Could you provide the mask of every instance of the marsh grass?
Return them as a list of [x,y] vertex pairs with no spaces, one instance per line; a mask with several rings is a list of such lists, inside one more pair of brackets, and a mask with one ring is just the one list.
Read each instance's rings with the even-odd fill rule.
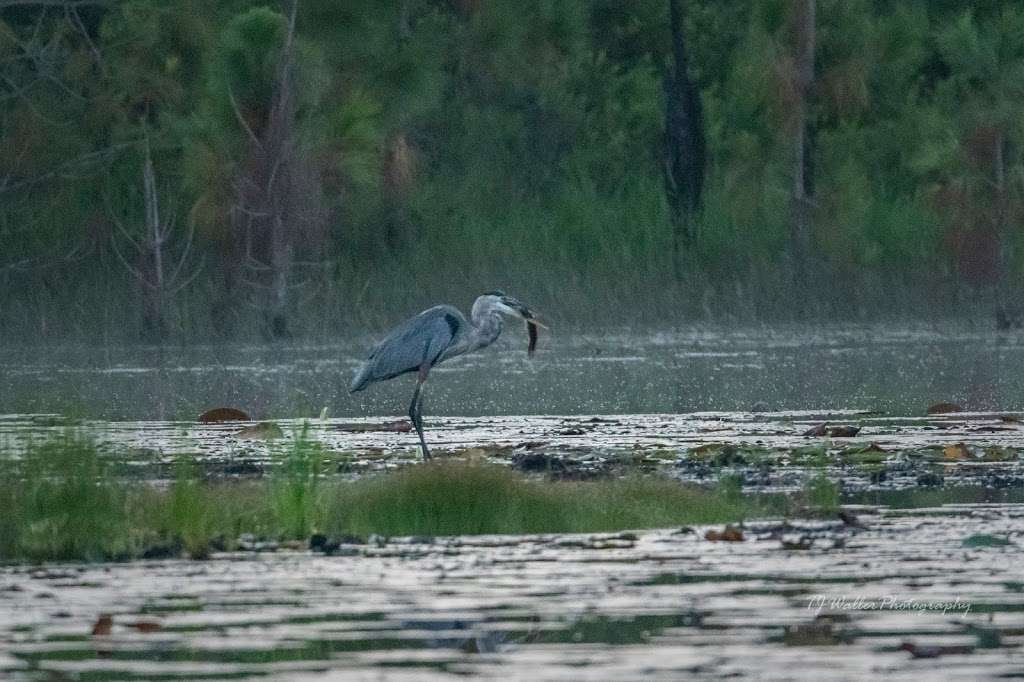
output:
[[185,556],[202,559],[215,549],[233,549],[242,533],[269,540],[307,540],[312,533],[359,535],[441,535],[595,532],[739,521],[747,518],[788,513],[797,497],[743,494],[738,479],[724,479],[716,489],[701,488],[652,474],[590,481],[554,481],[527,477],[503,466],[455,461],[433,462],[355,481],[330,480],[322,474],[327,454],[301,435],[277,455],[276,471],[265,480],[208,480],[190,459],[180,459],[170,485],[160,485],[113,476],[96,444],[71,436],[29,447],[21,458],[0,457],[0,499],[6,512],[0,516],[0,561],[123,560],[141,557]]
[[5,463],[0,474],[0,497],[4,504],[4,520],[0,525],[0,552],[29,559],[85,559],[116,558],[131,554],[128,538],[122,530],[122,510],[125,505],[125,490],[110,479],[108,467],[95,447],[72,436],[65,436],[29,448],[25,457],[17,462]]
[[839,486],[825,475],[819,473],[806,481],[801,492],[801,496],[806,506],[820,514],[831,514],[838,511],[840,503],[840,493]]
[[271,484],[271,498],[278,526],[285,535],[292,537],[308,537],[319,516],[319,481],[326,454],[320,444],[308,439],[308,424],[304,424],[301,430],[283,452],[276,455],[277,465]]

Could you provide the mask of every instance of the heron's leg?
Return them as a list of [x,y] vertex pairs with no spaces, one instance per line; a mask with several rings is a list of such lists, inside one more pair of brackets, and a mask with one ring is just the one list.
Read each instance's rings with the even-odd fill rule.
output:
[[429,366],[425,365],[420,368],[410,407],[410,411],[409,415],[413,425],[417,432],[421,446],[424,460],[430,460],[431,456],[424,436],[422,422],[422,407],[423,387],[426,381],[429,370]]

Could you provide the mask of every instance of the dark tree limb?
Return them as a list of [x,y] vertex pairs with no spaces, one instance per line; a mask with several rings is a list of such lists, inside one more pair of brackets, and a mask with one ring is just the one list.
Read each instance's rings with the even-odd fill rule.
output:
[[701,208],[706,156],[702,103],[699,91],[688,73],[688,61],[683,24],[684,20],[681,0],[669,0],[669,15],[672,40],[672,66],[666,72],[663,80],[666,107],[665,118],[665,152],[663,172],[666,193],[673,230],[673,266],[677,281],[682,278],[682,251],[693,246],[697,236],[697,216]]
[[793,165],[792,208],[790,247],[794,285],[799,288],[808,285],[811,247],[812,213],[814,202],[815,179],[813,162],[816,131],[810,111],[813,96],[815,45],[815,18],[816,0],[800,0],[794,6],[796,12],[795,23],[797,40],[795,65],[796,73],[796,100],[794,104],[795,128],[795,139]]

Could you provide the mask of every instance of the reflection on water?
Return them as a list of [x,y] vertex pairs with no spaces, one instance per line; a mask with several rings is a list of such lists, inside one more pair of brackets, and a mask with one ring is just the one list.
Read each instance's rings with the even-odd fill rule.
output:
[[[866,528],[822,521],[786,526],[768,522],[748,525],[744,543],[704,541],[703,528],[609,536],[472,537],[353,545],[345,556],[327,557],[292,551],[258,555],[223,555],[206,562],[173,561],[0,570],[0,674],[11,680],[259,677],[273,673],[286,679],[315,679],[326,670],[353,679],[451,679],[461,676],[507,679],[510,669],[521,679],[647,680],[731,676],[796,679],[924,676],[930,679],[977,679],[1020,674],[1024,640],[1024,589],[1019,568],[1024,558],[1020,533],[1024,506],[962,505],[912,512],[857,510]],[[993,546],[973,546],[964,539],[982,533],[1011,539]],[[89,634],[101,613],[113,615],[110,634]],[[782,541],[791,535],[811,540],[809,550],[785,550]]]
[[[700,329],[677,333],[546,336],[535,359],[527,360],[524,339],[510,329],[496,346],[438,367],[426,398],[427,415],[609,414],[852,408],[878,410],[895,415],[919,415],[928,404],[949,399],[975,410],[1020,410],[1024,387],[1024,335],[883,326]],[[0,351],[0,413],[52,412],[112,420],[191,419],[209,406],[232,405],[246,409],[259,418],[317,416],[325,406],[333,416],[403,414],[411,392],[411,380],[399,379],[353,396],[347,394],[348,379],[372,338],[326,346],[228,346],[72,348],[10,348]]]

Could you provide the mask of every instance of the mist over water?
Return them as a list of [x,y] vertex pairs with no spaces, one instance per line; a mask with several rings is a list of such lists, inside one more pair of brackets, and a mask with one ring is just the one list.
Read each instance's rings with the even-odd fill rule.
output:
[[[1020,410],[1024,388],[1024,334],[892,325],[794,326],[780,327],[705,328],[676,332],[621,332],[609,335],[552,333],[542,336],[538,355],[528,360],[522,330],[508,328],[495,346],[436,367],[427,386],[425,414],[440,416],[623,414],[844,409],[874,410],[895,416],[921,415],[932,402],[953,401],[972,411]],[[330,345],[146,346],[7,348],[0,351],[0,413],[60,413],[83,418],[111,420],[193,420],[203,410],[220,405],[239,407],[257,418],[317,417],[325,407],[332,418],[405,414],[413,379],[399,378],[351,396],[346,390],[352,373],[374,340],[367,336]]]

